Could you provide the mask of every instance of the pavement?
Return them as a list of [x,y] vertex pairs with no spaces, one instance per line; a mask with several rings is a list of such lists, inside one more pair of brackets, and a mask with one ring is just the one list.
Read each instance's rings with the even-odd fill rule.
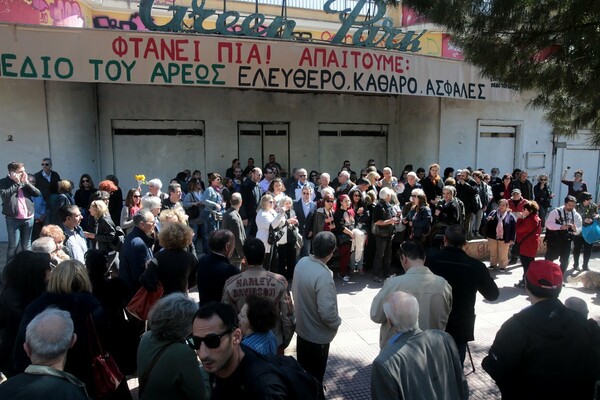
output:
[[[370,320],[369,313],[372,300],[384,283],[374,283],[369,274],[361,275],[356,274],[351,276],[350,282],[345,282],[336,276],[335,281],[338,294],[338,305],[342,323],[337,335],[331,345],[325,380],[327,399],[370,399],[370,365],[379,352],[378,340],[379,326]],[[481,361],[487,354],[496,334],[503,322],[530,304],[525,290],[513,286],[522,277],[522,269],[519,263],[508,267],[506,272],[491,272],[500,290],[500,298],[490,303],[478,295],[476,305],[475,341],[470,342],[469,346],[473,361],[472,365],[467,353],[464,369],[469,386],[471,399],[500,399],[500,393],[494,382],[481,367]],[[570,269],[567,273],[567,282],[560,295],[562,301],[572,296],[580,297],[587,302],[590,312],[589,317],[600,321],[600,298],[597,290],[584,289],[575,279],[579,274]],[[594,252],[590,261],[590,269],[600,273],[600,253]],[[0,265],[4,265],[6,254],[6,243],[0,243]],[[137,396],[137,379],[133,378],[128,381],[136,400]],[[295,356],[295,338],[285,353]],[[192,293],[196,298],[198,293]]]

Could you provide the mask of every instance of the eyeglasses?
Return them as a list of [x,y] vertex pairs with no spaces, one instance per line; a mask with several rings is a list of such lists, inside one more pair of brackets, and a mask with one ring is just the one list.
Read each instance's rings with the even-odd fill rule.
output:
[[185,342],[194,350],[199,350],[203,341],[208,349],[215,349],[219,347],[221,342],[221,338],[233,332],[237,328],[232,328],[220,334],[209,334],[204,337],[200,337],[192,335],[185,339]]
[[42,163],[41,166],[49,166],[52,164],[46,163]]
[[155,220],[150,220],[152,221],[144,221],[145,224],[149,224],[153,225],[155,224]]

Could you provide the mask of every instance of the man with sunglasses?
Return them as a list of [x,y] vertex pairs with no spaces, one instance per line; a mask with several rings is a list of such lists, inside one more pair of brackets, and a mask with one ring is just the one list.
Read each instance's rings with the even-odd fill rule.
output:
[[56,172],[52,170],[52,160],[49,158],[44,158],[41,163],[42,169],[38,172],[34,174],[35,179],[36,183],[36,186],[40,191],[49,209],[51,206],[51,197],[56,197],[58,192],[58,183],[61,179],[60,175]]
[[205,370],[214,377],[211,399],[215,400],[226,399],[286,399],[293,396],[288,391],[285,383],[271,364],[246,347],[241,345],[242,335],[235,311],[231,305],[215,302],[210,302],[200,307],[197,312],[192,327],[192,335],[187,339],[187,343],[195,350]]

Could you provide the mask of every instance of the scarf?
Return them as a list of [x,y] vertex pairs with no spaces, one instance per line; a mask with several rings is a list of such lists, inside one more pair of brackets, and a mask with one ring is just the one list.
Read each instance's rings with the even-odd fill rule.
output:
[[504,230],[504,228],[503,221],[508,213],[508,211],[505,211],[502,215],[498,210],[496,215],[497,219],[496,234],[496,239],[499,240],[503,240]]

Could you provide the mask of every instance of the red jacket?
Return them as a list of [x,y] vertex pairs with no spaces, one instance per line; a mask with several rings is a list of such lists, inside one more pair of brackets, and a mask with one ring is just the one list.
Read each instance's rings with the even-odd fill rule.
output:
[[516,235],[516,243],[520,243],[520,248],[519,253],[525,256],[532,257],[536,256],[540,241],[541,228],[541,221],[537,214],[531,214],[525,218],[520,218],[517,220]]

